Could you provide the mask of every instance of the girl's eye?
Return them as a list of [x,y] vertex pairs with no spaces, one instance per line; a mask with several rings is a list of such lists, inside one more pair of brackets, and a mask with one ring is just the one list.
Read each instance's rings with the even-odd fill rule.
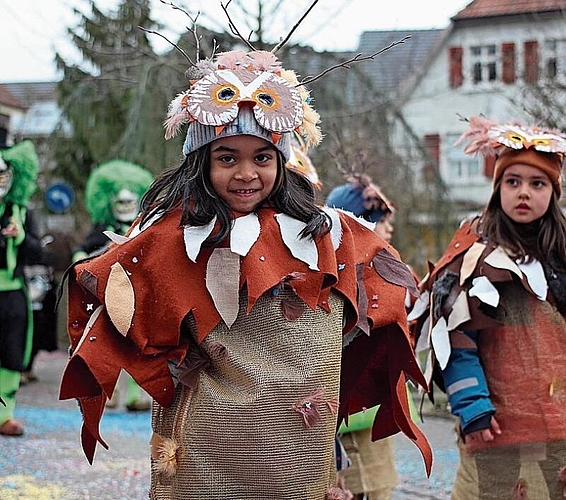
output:
[[236,160],[235,159],[233,156],[227,155],[222,156],[218,157],[218,161],[222,162],[227,164],[232,163]]
[[513,186],[517,186],[518,184],[518,180],[514,178],[508,178],[506,182],[508,185]]
[[536,188],[540,188],[545,186],[546,185],[544,181],[538,180],[534,181],[533,182],[533,186]]
[[256,156],[256,161],[263,163],[267,162],[271,160],[272,156],[268,154],[263,154],[263,153]]

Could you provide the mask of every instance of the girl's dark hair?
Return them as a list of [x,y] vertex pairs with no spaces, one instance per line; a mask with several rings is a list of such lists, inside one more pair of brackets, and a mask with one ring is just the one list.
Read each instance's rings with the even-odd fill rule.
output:
[[530,224],[517,224],[502,211],[500,193],[502,180],[500,179],[496,184],[479,224],[479,230],[484,237],[497,244],[504,246],[516,258],[527,262],[535,258],[540,261],[548,261],[551,257],[554,265],[559,271],[566,271],[566,219],[560,207],[558,196],[554,190],[547,212],[538,220]]
[[[213,233],[207,240],[207,244],[214,245],[225,239],[230,232],[233,216],[229,206],[214,190],[210,181],[210,145],[206,145],[185,157],[180,166],[166,171],[157,178],[142,199],[141,225],[145,224],[152,216],[179,208],[183,209],[179,225],[202,226],[208,224],[216,215],[218,219],[218,231]],[[315,203],[315,191],[310,181],[300,174],[285,167],[285,160],[280,151],[276,150],[278,171],[273,190],[264,204],[307,224],[299,236],[303,238],[308,237],[315,238],[329,232],[331,225],[330,219]]]

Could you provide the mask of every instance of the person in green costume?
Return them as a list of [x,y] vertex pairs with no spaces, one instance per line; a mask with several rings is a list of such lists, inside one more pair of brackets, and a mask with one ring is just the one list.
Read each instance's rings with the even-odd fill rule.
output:
[[32,231],[27,211],[29,201],[36,188],[36,182],[38,171],[38,158],[33,144],[27,140],[6,149],[0,150],[0,387],[0,435],[9,436],[20,436],[24,434],[24,424],[15,419],[16,395],[20,385],[20,375],[24,370],[29,360],[32,345],[33,319],[31,312],[31,306],[25,284],[23,268],[25,263],[39,259],[41,248],[39,237]]
[[[106,235],[112,233],[123,236],[139,213],[140,203],[142,197],[153,181],[153,175],[147,170],[139,165],[119,159],[113,159],[101,164],[92,171],[87,182],[85,194],[86,206],[93,224],[92,228],[80,245],[73,252],[73,263],[97,251],[109,244],[111,239]],[[150,409],[150,401],[143,398],[141,389],[132,378],[128,375],[126,387],[125,403],[128,411],[146,411]],[[118,390],[106,406],[113,407],[118,406]]]

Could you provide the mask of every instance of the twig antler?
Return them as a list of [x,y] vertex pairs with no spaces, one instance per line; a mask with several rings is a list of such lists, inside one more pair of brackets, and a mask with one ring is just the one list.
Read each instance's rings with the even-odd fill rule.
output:
[[318,2],[320,0],[314,0],[307,10],[303,15],[297,22],[293,27],[286,37],[281,40],[271,51],[275,55],[288,41],[294,32],[306,17],[311,11]]
[[160,33],[156,31],[148,29],[142,26],[138,26],[138,28],[147,33],[153,34],[157,35],[165,40],[185,57],[191,66],[196,66],[195,62],[191,60],[191,59],[182,48],[167,38],[167,37]]
[[201,38],[198,34],[197,29],[197,22],[200,15],[200,10],[194,18],[189,12],[173,3],[172,1],[160,0],[161,3],[170,7],[174,10],[182,11],[190,20],[192,24],[192,27],[186,26],[186,29],[193,34],[195,40],[196,54],[196,63],[187,55],[185,51],[162,34],[158,32],[141,27],[139,27],[142,31],[157,35],[164,39],[185,57],[191,66],[196,66],[200,59],[200,42]]
[[369,60],[372,60],[379,55],[392,48],[403,43],[407,40],[411,38],[410,35],[408,35],[399,40],[393,42],[387,46],[372,54],[364,56],[363,54],[359,53],[353,57],[347,60],[330,67],[326,69],[319,74],[313,77],[307,77],[300,81],[298,85],[307,85],[324,76],[335,69],[342,67],[350,69],[350,64],[353,63]]
[[[230,29],[232,33],[243,41],[247,45],[250,50],[255,51],[256,49],[251,43],[249,39],[244,37],[237,28],[230,15],[228,12],[228,8],[232,0],[228,0],[225,4],[221,2],[220,4],[227,17]],[[250,35],[251,37],[251,32]]]

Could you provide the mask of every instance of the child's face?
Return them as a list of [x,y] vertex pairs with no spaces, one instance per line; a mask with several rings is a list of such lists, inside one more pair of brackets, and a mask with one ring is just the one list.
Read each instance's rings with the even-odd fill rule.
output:
[[234,212],[246,214],[251,212],[267,198],[273,189],[276,179],[278,170],[277,153],[275,148],[271,143],[254,136],[242,135],[238,136],[217,139],[211,144],[210,153],[210,175],[211,183],[215,191],[231,208]]
[[374,232],[384,240],[389,243],[391,243],[393,232],[394,231],[393,224],[390,214],[386,214],[376,223],[375,227]]
[[504,213],[515,222],[520,223],[529,223],[538,219],[544,215],[548,208],[552,197],[553,189],[552,184],[548,176],[540,170],[534,167],[523,164],[516,164],[509,167],[504,171],[500,190],[501,204]]

